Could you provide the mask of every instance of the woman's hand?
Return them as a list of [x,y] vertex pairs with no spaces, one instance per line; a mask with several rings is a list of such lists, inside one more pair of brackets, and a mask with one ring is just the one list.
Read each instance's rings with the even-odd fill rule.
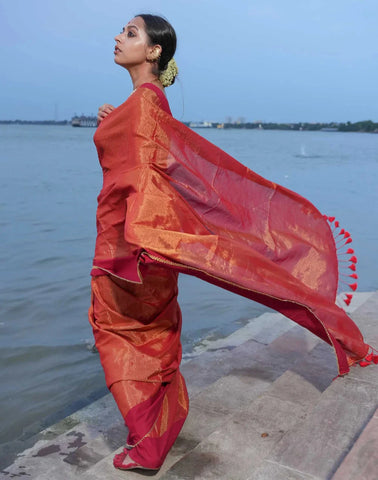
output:
[[100,124],[102,120],[108,116],[115,108],[115,107],[109,104],[105,104],[101,106],[100,106],[98,110],[97,121],[98,125]]

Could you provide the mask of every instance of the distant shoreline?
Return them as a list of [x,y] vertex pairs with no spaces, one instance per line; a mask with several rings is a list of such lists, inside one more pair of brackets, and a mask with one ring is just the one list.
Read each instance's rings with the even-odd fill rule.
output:
[[26,120],[0,120],[0,125],[3,124],[10,125],[14,124],[15,125],[54,125],[61,126],[70,125],[72,121],[65,120],[61,121],[45,120],[39,120],[41,121],[35,120],[36,121],[30,120],[32,121]]
[[[378,123],[369,120],[352,123],[348,122],[343,123],[339,122],[322,123],[318,122],[279,123],[273,122],[234,122],[230,123],[212,122],[182,122],[191,128],[196,128],[237,129],[279,130],[294,131],[352,132],[369,133],[378,133]],[[68,126],[73,124],[71,120],[53,121],[55,120],[20,120],[0,120],[0,125],[43,125]],[[91,125],[82,125],[82,127],[95,127],[95,124]],[[93,117],[85,117],[81,117],[90,119]]]

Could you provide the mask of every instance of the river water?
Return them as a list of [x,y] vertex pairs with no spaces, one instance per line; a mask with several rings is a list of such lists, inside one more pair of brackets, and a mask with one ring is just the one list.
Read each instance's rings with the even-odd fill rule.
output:
[[[106,392],[98,355],[92,352],[92,334],[87,321],[87,310],[89,303],[89,274],[94,247],[96,198],[101,186],[101,174],[92,140],[94,130],[75,128],[68,126],[0,125],[0,226],[1,230],[0,269],[0,407],[2,422],[0,436],[0,467],[9,464],[13,453],[24,448],[34,433],[102,395]],[[200,129],[200,133],[258,173],[307,197],[323,212],[335,216],[352,233],[354,248],[358,256],[359,291],[377,290],[378,285],[375,257],[378,238],[377,218],[378,192],[378,135],[351,133]],[[229,334],[251,318],[265,311],[264,307],[188,276],[180,275],[180,299],[184,322],[182,337],[184,352],[188,353],[205,338],[215,338]]]

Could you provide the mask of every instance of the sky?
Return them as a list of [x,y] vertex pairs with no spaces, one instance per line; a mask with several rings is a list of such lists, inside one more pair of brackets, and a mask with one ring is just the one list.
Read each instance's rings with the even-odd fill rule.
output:
[[102,103],[120,105],[133,90],[127,71],[113,62],[114,37],[136,13],[151,13],[163,15],[173,24],[178,37],[178,47],[175,58],[180,70],[179,79],[167,92],[174,116],[182,121],[220,121],[242,119],[246,121],[281,122],[338,122],[368,120],[378,121],[378,0],[141,0],[137,2],[122,0],[0,0],[0,120],[24,119],[28,120],[69,119],[76,114],[94,115]]

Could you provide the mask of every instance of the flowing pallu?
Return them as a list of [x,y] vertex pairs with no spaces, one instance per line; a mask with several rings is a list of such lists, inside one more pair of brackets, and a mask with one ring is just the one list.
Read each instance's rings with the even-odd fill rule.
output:
[[[340,375],[347,373],[350,365],[364,358],[369,350],[358,328],[345,312],[335,304],[338,280],[338,263],[334,238],[328,222],[311,203],[299,195],[256,174],[173,118],[163,93],[152,85],[146,84],[139,88],[104,120],[96,131],[95,140],[104,176],[103,187],[98,198],[97,223],[97,237],[92,275],[124,279],[131,285],[145,285],[147,269],[158,266],[172,272],[184,272],[198,277],[275,309],[309,330],[331,345],[335,351]],[[117,340],[123,336],[103,341],[101,360],[110,383],[129,379],[119,374],[118,348],[130,349]],[[149,381],[149,375],[155,376],[155,360],[164,373],[158,381],[170,382],[170,371],[166,369],[164,347],[153,344],[150,374],[138,360],[121,358],[123,362],[134,362],[135,373],[140,369],[139,381]],[[147,347],[149,333],[145,332]]]

